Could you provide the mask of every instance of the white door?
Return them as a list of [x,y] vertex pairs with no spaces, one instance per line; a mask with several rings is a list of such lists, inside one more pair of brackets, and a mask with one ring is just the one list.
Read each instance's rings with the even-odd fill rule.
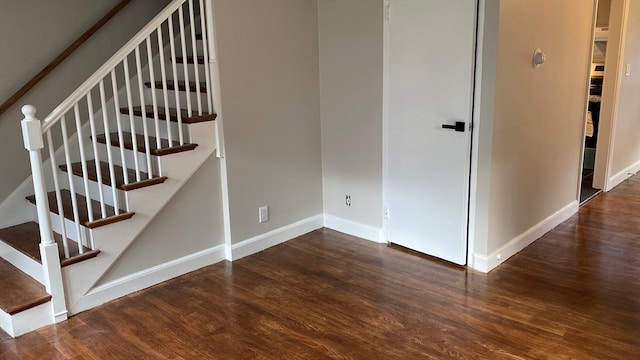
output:
[[386,231],[388,241],[458,264],[466,264],[469,180],[470,165],[472,104],[475,46],[476,0],[390,0],[388,27],[386,67],[387,124],[385,133],[387,144],[387,169],[385,186],[387,214]]

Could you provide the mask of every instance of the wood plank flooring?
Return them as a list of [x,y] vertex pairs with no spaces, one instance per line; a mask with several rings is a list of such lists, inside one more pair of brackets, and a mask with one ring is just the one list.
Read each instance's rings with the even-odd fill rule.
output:
[[640,178],[635,176],[611,192],[597,196],[581,208],[580,212],[487,275],[444,263],[394,246],[389,247],[357,239],[326,229],[319,230],[241,260],[216,264],[80,314],[61,324],[44,328],[16,339],[0,333],[0,359],[490,359],[638,359],[640,351]]

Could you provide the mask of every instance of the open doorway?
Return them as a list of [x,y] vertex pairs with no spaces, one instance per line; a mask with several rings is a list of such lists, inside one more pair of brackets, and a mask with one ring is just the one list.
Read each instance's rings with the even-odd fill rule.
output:
[[600,121],[600,113],[602,98],[602,91],[604,82],[606,65],[606,54],[608,38],[609,20],[611,0],[599,0],[598,5],[596,19],[593,51],[591,61],[589,94],[587,104],[588,109],[586,123],[582,173],[582,177],[580,195],[580,204],[584,203],[595,196],[602,191],[600,186],[594,184],[595,159],[598,146],[598,136]]

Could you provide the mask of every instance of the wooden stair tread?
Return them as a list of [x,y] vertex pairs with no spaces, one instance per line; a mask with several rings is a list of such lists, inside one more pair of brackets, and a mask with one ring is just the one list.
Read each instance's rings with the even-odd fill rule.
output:
[[[106,205],[106,211],[107,217],[102,218],[99,201],[91,200],[91,209],[94,221],[89,220],[88,210],[86,204],[86,198],[80,194],[76,194],[76,200],[78,205],[79,221],[82,225],[88,228],[94,228],[130,218],[135,214],[133,212],[120,211],[120,215],[115,215],[115,210],[112,206]],[[64,216],[71,221],[73,221],[73,214],[71,194],[69,190],[63,189],[61,193]],[[48,198],[50,211],[59,214],[57,204],[55,192],[48,192]],[[35,195],[27,196],[26,199],[35,205]]]
[[[121,190],[127,191],[157,184],[164,182],[168,177],[158,177],[150,178],[147,173],[141,172],[140,175],[142,180],[137,183],[135,170],[131,169],[127,169],[128,178],[130,182],[125,185],[124,170],[121,166],[114,165],[116,187]],[[109,163],[100,161],[101,176],[101,180],[104,185],[112,186],[111,181]],[[95,160],[88,160],[86,164],[89,179],[96,182],[98,181],[97,170],[95,164]],[[75,176],[83,177],[83,170],[81,161],[76,163],[71,164],[72,172]],[[63,171],[67,171],[67,165],[60,165],[59,168]]]
[[[197,89],[198,85],[193,81],[188,82],[188,91],[195,93]],[[183,92],[187,91],[187,84],[182,79],[178,83],[178,90]],[[173,80],[167,80],[167,89],[172,91],[176,90],[175,84]],[[153,88],[158,89],[163,89],[164,87],[162,81],[155,81]],[[207,93],[206,83],[200,83],[199,88],[201,93]],[[152,88],[152,82],[145,82],[145,86],[148,88]]]
[[[176,59],[176,63],[181,64],[185,62],[185,59],[187,64],[195,64],[193,56],[189,55],[190,56],[186,56],[186,60],[184,56],[177,56]],[[198,65],[199,64],[205,64],[205,60],[204,56],[197,56]]]
[[47,302],[51,299],[51,295],[47,293],[45,287],[37,281],[26,274],[3,259],[0,258],[0,290],[0,308],[6,313],[12,315]]
[[[39,248],[40,238],[39,225],[35,222],[28,222],[0,230],[0,239],[11,246],[37,262],[41,263],[40,246]],[[100,250],[92,250],[83,246],[83,254],[79,253],[78,245],[74,240],[69,240],[68,243],[70,258],[65,259],[62,237],[60,234],[54,232],[53,235],[58,247],[58,251],[62,267],[97,256]]]
[[[180,114],[182,119],[182,123],[186,124],[190,124],[215,120],[217,116],[216,114],[206,114],[199,116],[189,116],[187,110],[181,109]],[[153,105],[146,105],[144,115],[148,118],[154,118],[155,114],[154,107]],[[169,108],[169,120],[173,122],[178,122],[178,113],[176,108]],[[165,108],[161,106],[157,107],[158,119],[163,120],[167,120],[167,116]],[[143,116],[142,106],[134,106],[132,109],[134,116]],[[119,110],[123,114],[130,115],[130,109],[125,107]]]
[[[169,143],[167,139],[161,139],[161,148],[157,149],[153,148],[156,144],[156,138],[149,136],[149,142],[152,147],[150,151],[151,154],[157,156],[161,156],[180,152],[194,150],[197,146],[197,144],[192,144],[186,143],[180,146],[178,141],[172,141],[173,146],[169,148]],[[134,150],[132,139],[132,134],[128,132],[123,132],[124,143],[123,146],[127,149],[145,153],[146,149],[144,141],[144,136],[141,134],[136,134],[137,148]],[[110,133],[110,142],[112,146],[119,147],[120,145],[117,132]],[[102,134],[97,136],[97,142],[104,144],[106,144],[106,136]]]

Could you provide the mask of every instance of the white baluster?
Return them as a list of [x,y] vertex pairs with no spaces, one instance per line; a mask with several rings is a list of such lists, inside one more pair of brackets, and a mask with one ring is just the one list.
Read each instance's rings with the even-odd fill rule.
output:
[[127,168],[127,164],[125,154],[124,140],[123,131],[121,123],[121,117],[119,97],[118,90],[118,86],[116,78],[115,67],[111,72],[112,92],[113,96],[117,127],[118,136],[118,140],[120,145],[120,152],[121,162],[123,170],[123,176],[124,184],[129,184],[129,178]]
[[[183,10],[181,6],[179,9],[179,18],[180,30],[181,46],[183,62],[183,68],[184,78],[185,84],[189,84],[190,80],[189,75],[187,60],[188,56],[187,55],[186,43],[185,32],[185,26]],[[190,95],[189,97],[187,93],[186,100],[187,108],[187,112],[188,116],[193,116]],[[180,126],[183,124],[179,123],[179,125]]]
[[[137,139],[135,125],[134,120],[133,109],[132,90],[130,82],[130,73],[128,63],[128,56],[123,61],[125,73],[125,85],[127,96],[127,104],[129,112],[129,121],[132,145],[133,149],[134,164],[136,176],[136,181],[139,182],[141,181],[141,173],[138,156],[137,149]],[[123,148],[125,146],[122,144]]]
[[[194,75],[196,87],[198,116],[202,116],[202,104],[200,90],[200,85],[199,64],[197,51],[196,34],[196,25],[195,21],[194,14],[193,0],[189,0],[189,16],[191,32],[192,54],[194,61]],[[189,91],[186,92],[189,94]]]
[[212,61],[209,57],[209,45],[208,40],[209,36],[208,31],[209,30],[208,25],[205,21],[206,16],[204,14],[208,15],[204,4],[204,0],[200,0],[199,4],[200,8],[200,18],[201,22],[202,38],[203,54],[205,61],[205,78],[206,88],[207,108],[208,114],[214,114],[214,110],[212,102],[211,77],[209,67],[209,63]]
[[178,131],[178,139],[180,145],[184,145],[184,139],[182,127],[182,118],[180,93],[178,90],[179,86],[176,56],[175,38],[173,22],[173,13],[168,19],[169,34],[170,46],[171,57],[172,63],[172,71],[174,80],[174,92],[176,104],[177,113]]
[[[154,122],[156,141],[156,149],[161,149],[161,144],[159,118],[157,96],[156,92],[153,89],[155,82],[155,74],[153,62],[153,55],[150,36],[146,38],[147,59],[150,78],[150,82],[152,85],[152,89],[151,93],[152,97],[152,105],[154,117]],[[141,111],[145,112],[146,108]]]
[[[120,208],[117,193],[115,173],[111,142],[111,134],[108,119],[108,114],[106,104],[106,97],[104,85],[104,81],[102,79],[99,83],[99,89],[102,113],[103,123],[107,146],[107,156],[109,175],[110,180],[115,213],[115,215],[120,215]],[[96,164],[96,167],[100,167],[102,164]],[[99,183],[101,184],[101,179],[99,179]]]
[[[137,74],[139,95],[141,104],[141,111],[143,127],[143,133],[147,163],[148,178],[153,177],[152,166],[151,162],[150,145],[147,122],[146,110],[146,105],[145,105],[143,84],[144,80],[142,78],[142,68],[140,56],[140,52],[139,47],[136,47],[135,52]],[[133,149],[135,153],[138,149]],[[130,115],[133,116],[133,113]]]
[[[75,185],[73,181],[73,176],[71,159],[69,150],[67,129],[66,126],[66,118],[63,116],[61,120],[61,125],[63,145],[65,154],[65,162],[67,169],[67,173],[69,186],[69,190],[71,194],[73,218],[78,239],[78,245],[79,253],[82,254],[83,250],[82,244],[80,241],[80,229],[78,205],[76,195]],[[61,234],[63,238],[63,245],[65,252],[65,257],[69,258],[68,240],[67,239],[66,228],[64,225],[65,233]],[[50,136],[50,130],[47,134],[49,143],[52,143]],[[61,218],[64,223],[64,218],[61,214]],[[56,192],[57,190],[57,184],[56,186]]]
[[[161,72],[162,90],[165,111],[166,115],[170,113],[170,109],[168,97],[167,75],[164,52],[163,50],[164,44],[162,32],[162,24],[158,29],[157,33],[158,35],[158,49],[160,61]],[[171,121],[167,120],[166,123],[166,127],[168,142],[169,146],[172,146],[172,138]],[[152,89],[155,89],[155,84],[152,84]],[[178,90],[176,87],[176,91]]]
[[[66,241],[67,235],[65,219],[65,214],[57,172],[57,165],[55,159],[52,136],[50,130],[46,132],[47,141],[47,145],[49,153],[50,162],[54,186],[54,190],[56,203],[56,207],[58,210],[58,219],[62,236]],[[65,242],[64,250],[66,259],[69,257],[69,253],[67,244]]]
[[[94,164],[95,166],[98,185],[99,200],[102,219],[107,217],[102,180],[102,173],[100,163],[100,159],[98,151],[97,133],[95,125],[94,111],[91,93],[90,91],[86,97],[89,116],[90,127],[92,136],[92,140],[94,155]],[[90,219],[93,219],[93,204],[87,210]],[[109,141],[108,132],[105,135],[107,141],[106,142],[107,149],[111,145]]]
[[[74,113],[78,139],[81,162],[82,169],[83,175],[83,180],[85,192],[86,209],[91,209],[91,200],[90,193],[88,172],[86,156],[84,142],[84,136],[82,130],[82,126],[80,116],[79,107],[77,103],[74,106]],[[88,211],[88,217],[89,221],[93,221],[93,215],[91,211]],[[78,241],[80,238],[80,234],[78,234]]]

